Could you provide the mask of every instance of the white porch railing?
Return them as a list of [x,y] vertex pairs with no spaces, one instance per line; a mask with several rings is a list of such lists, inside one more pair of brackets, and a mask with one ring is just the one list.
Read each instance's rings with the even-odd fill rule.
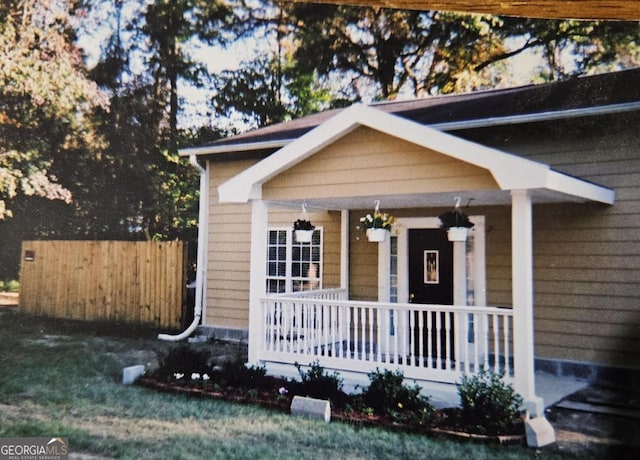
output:
[[266,297],[261,301],[265,330],[259,354],[262,361],[292,364],[296,362],[305,365],[317,360],[325,368],[358,372],[370,372],[378,368],[400,369],[406,377],[421,380],[455,383],[463,373],[473,374],[482,367],[501,373],[510,381],[513,377],[513,313],[511,309],[490,307],[383,303],[345,300],[346,290],[329,289]]

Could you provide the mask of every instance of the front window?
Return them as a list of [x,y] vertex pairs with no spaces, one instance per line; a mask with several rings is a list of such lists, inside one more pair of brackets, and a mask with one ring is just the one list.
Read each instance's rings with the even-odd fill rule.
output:
[[293,229],[289,228],[269,229],[268,234],[267,273],[267,284],[266,288],[268,293],[281,293],[317,289],[322,288],[322,228],[315,228],[311,243],[301,243],[296,241]]

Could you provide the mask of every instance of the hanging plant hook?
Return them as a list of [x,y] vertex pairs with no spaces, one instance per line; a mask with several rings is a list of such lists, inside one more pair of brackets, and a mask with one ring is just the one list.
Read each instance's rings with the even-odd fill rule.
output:
[[375,200],[375,212],[378,213],[379,213],[380,201],[381,200]]
[[300,230],[311,231],[315,229],[315,227],[310,221],[307,212],[307,205],[305,200],[301,205],[302,209],[302,214],[298,220],[294,222],[294,230]]
[[469,219],[467,215],[464,211],[460,209],[461,199],[460,195],[459,196],[454,197],[454,208],[452,211],[448,211],[438,216],[441,222],[441,228],[447,230],[451,228],[457,228],[461,227],[470,228],[474,226],[474,225]]

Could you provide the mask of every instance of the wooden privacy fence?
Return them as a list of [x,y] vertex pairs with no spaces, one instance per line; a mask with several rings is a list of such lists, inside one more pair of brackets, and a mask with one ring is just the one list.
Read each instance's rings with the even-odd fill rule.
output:
[[175,329],[181,326],[184,287],[184,242],[71,241],[24,241],[22,245],[22,256],[20,276],[20,309],[27,313],[83,320],[110,320],[146,324]]

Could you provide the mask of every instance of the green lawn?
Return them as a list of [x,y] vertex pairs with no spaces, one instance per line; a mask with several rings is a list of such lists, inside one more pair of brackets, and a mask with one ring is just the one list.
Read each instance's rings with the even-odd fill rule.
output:
[[84,323],[31,317],[0,309],[0,436],[57,436],[69,438],[71,452],[109,458],[154,459],[258,459],[262,458],[311,459],[398,459],[402,458],[471,459],[578,458],[558,449],[546,450],[541,453],[519,446],[490,446],[474,443],[463,443],[417,435],[354,427],[339,423],[324,424],[252,407],[215,401],[190,399],[119,384],[123,366],[152,362],[157,354],[167,350],[171,345],[154,339],[157,331],[120,325]]

